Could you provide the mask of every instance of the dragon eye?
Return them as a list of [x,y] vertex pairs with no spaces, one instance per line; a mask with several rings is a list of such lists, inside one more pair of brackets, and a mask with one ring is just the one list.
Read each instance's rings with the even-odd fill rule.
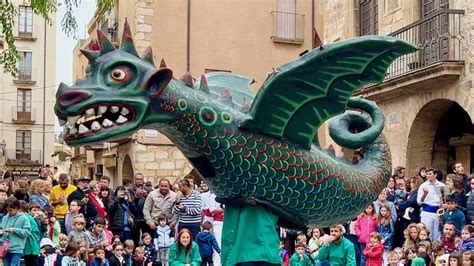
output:
[[129,75],[127,70],[122,68],[116,68],[111,71],[111,77],[114,81],[121,82],[125,82],[129,79]]

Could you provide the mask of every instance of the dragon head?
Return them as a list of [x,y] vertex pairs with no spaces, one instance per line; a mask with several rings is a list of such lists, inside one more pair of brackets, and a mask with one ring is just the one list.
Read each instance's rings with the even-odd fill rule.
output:
[[[122,40],[120,48],[116,48],[102,31],[98,30],[98,38],[100,45],[100,50],[96,51],[86,50],[81,50],[82,54],[89,60],[85,79],[76,81],[71,87],[62,82],[58,89],[56,97],[55,113],[59,119],[60,125],[65,127],[64,139],[68,145],[75,146],[113,140],[118,140],[133,133],[146,122],[146,114],[151,105],[151,101],[158,98],[172,78],[172,71],[166,67],[154,68],[152,49],[148,48],[143,57],[139,57],[133,42],[129,24],[125,22]],[[160,118],[155,116],[154,120],[159,122]]]

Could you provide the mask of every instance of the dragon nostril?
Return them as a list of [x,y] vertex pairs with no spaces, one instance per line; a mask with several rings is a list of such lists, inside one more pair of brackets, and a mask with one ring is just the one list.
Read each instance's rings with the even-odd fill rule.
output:
[[62,93],[59,97],[59,104],[63,107],[68,107],[80,102],[90,97],[92,95],[88,92],[84,91],[70,91]]

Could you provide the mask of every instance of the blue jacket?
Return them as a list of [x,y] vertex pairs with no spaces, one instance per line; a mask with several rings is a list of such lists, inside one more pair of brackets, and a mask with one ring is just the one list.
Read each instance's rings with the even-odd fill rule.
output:
[[474,238],[470,238],[470,239],[464,241],[463,239],[459,245],[458,244],[457,250],[461,252],[472,251],[474,251]]
[[199,251],[202,258],[203,257],[212,256],[213,252],[213,248],[216,252],[220,253],[220,249],[217,242],[215,237],[211,232],[207,231],[202,231],[196,236],[196,240],[195,240],[199,247]]
[[474,219],[474,192],[470,192],[469,197],[467,199],[467,214],[466,218],[467,222],[473,221]]
[[102,261],[102,260],[98,258],[93,258],[95,259],[90,262],[90,266],[109,266],[109,262],[107,258],[105,258],[105,261]]
[[461,233],[462,228],[466,223],[465,215],[464,214],[461,210],[457,209],[456,208],[453,212],[447,211],[445,212],[443,218],[445,223],[446,222],[450,221],[455,225],[456,233],[459,234]]

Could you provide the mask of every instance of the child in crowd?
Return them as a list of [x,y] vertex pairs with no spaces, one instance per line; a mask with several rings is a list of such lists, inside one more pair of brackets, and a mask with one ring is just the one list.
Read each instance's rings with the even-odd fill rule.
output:
[[290,266],[308,266],[313,265],[307,254],[305,253],[306,247],[306,245],[302,242],[297,242],[295,246],[295,253],[291,256],[290,261]]
[[398,266],[399,264],[398,256],[396,252],[395,251],[391,251],[390,253],[389,251],[388,257],[388,261],[389,261],[388,265],[391,266]]
[[397,180],[396,181],[396,187],[394,197],[394,204],[397,205],[398,205],[406,201],[408,193],[407,192],[406,187],[406,183],[405,179],[399,179]]
[[[123,248],[124,248],[123,255],[126,265],[130,265],[132,264],[133,252],[135,248],[135,246],[134,241],[129,239],[129,240],[124,241]],[[114,245],[119,244],[120,244],[120,239],[117,244],[116,242]]]
[[[358,216],[354,227],[358,240],[360,246],[360,250],[363,251],[368,243],[370,243],[370,234],[377,230],[377,221],[375,215],[375,211],[374,204],[372,203],[367,206],[362,214]],[[364,255],[361,255],[360,265],[365,265],[366,259]]]
[[456,252],[451,253],[449,257],[449,266],[462,266],[462,253],[457,251],[454,251]]
[[70,242],[66,248],[65,253],[64,251],[63,257],[61,263],[61,265],[66,265],[64,266],[73,265],[80,265],[82,264],[79,257],[79,246],[74,242]]
[[145,254],[145,249],[142,247],[137,247],[135,250],[135,256],[133,256],[132,265],[133,266],[145,266],[150,262]]
[[363,254],[366,258],[366,264],[364,265],[371,266],[378,266],[383,265],[383,260],[384,246],[381,242],[382,238],[380,234],[377,232],[372,232],[370,235],[370,243],[366,245],[365,249],[363,250]]
[[[428,241],[420,241],[420,242],[418,245],[418,254],[422,254],[423,253],[427,255],[429,260],[429,262],[433,261],[432,256],[432,252],[431,243]],[[428,265],[429,265],[428,261],[427,264]]]
[[104,233],[109,244],[110,245],[112,245],[113,234],[109,228],[109,220],[107,219],[105,219],[106,223],[105,230],[104,228]]
[[398,247],[394,249],[394,251],[397,255],[399,264],[404,265],[406,265],[406,259],[405,254],[403,248]]
[[420,229],[419,237],[420,241],[427,241],[431,242],[431,240],[429,236],[430,236],[430,232],[428,228],[425,227]]
[[432,246],[431,246],[434,257],[433,256],[435,264],[435,265],[439,265],[442,263],[440,262],[442,255],[446,254],[445,253],[442,241],[437,240],[432,242]]
[[89,259],[88,257],[87,248],[88,245],[87,242],[81,239],[79,240],[76,241],[76,242],[79,249],[79,258],[82,262],[87,263]]
[[38,203],[30,203],[29,206],[30,213],[35,220],[40,231],[42,235],[47,231],[47,226],[43,221],[45,217],[43,211],[42,212]]
[[45,266],[55,266],[57,261],[57,255],[55,246],[51,239],[47,238],[42,238],[40,244],[40,255],[38,258],[38,265]]
[[81,207],[82,205],[81,201],[77,200],[72,200],[70,204],[69,205],[69,213],[66,214],[65,219],[66,234],[69,234],[73,229],[73,223],[74,219],[80,216],[83,217],[83,216],[80,212]]
[[105,256],[105,252],[103,248],[99,247],[95,248],[94,249],[94,259],[90,262],[90,266],[109,266],[109,262],[107,258]]
[[168,220],[166,216],[162,215],[158,217],[159,224],[156,230],[157,230],[157,236],[158,236],[155,240],[155,245],[158,249],[158,260],[162,262],[163,266],[168,266],[168,264],[169,248],[174,241],[173,232],[168,224]]
[[470,251],[474,250],[474,240],[471,235],[474,233],[474,226],[470,225],[465,225],[467,226],[464,226],[461,232],[461,240],[457,248],[457,250],[461,252]]
[[467,252],[463,252],[462,257],[462,266],[472,266],[474,262],[474,251],[465,251]]
[[408,262],[408,265],[417,266],[426,265],[424,259],[418,256],[418,253],[414,246],[406,248],[405,255]]
[[202,231],[197,235],[195,240],[199,247],[199,252],[201,256],[202,261],[201,265],[213,265],[213,258],[212,258],[214,249],[218,253],[220,253],[220,249],[214,235],[211,231],[212,229],[212,224],[207,221],[202,224]]
[[383,263],[384,265],[388,264],[388,253],[392,250],[392,246],[394,234],[394,223],[392,219],[390,209],[387,205],[382,205],[379,211],[379,215],[377,216],[378,230],[382,238],[383,242],[384,249],[383,256]]
[[290,261],[289,254],[286,247],[285,246],[284,240],[280,240],[280,243],[279,248],[280,254],[282,258],[283,266],[289,266]]
[[444,223],[448,222],[452,222],[455,226],[456,235],[460,235],[462,228],[462,226],[466,224],[466,221],[465,216],[463,212],[457,208],[457,203],[453,194],[446,196],[446,199],[447,211],[444,213],[443,218]]
[[142,242],[140,246],[141,247],[143,248],[145,256],[147,260],[147,261],[151,262],[155,261],[156,256],[155,251],[155,246],[152,241],[151,235],[148,233],[143,233],[141,237]]
[[36,264],[40,250],[39,243],[42,237],[36,222],[32,216],[28,212],[28,203],[20,199],[20,213],[27,217],[31,228],[30,233],[27,238],[25,244],[23,251],[23,255],[24,259],[26,265],[32,265]]
[[82,217],[76,217],[73,221],[73,230],[68,234],[69,242],[75,242],[78,240],[82,240],[87,241],[87,237],[84,228],[86,224],[86,222],[84,218]]
[[113,247],[113,254],[109,259],[109,265],[112,266],[123,266],[127,265],[125,259],[123,255],[124,248],[122,244],[114,244]]
[[59,237],[59,247],[58,245],[59,250],[61,253],[62,254],[64,253],[66,249],[69,242],[68,236],[64,234],[60,234]]
[[45,236],[46,237],[50,238],[56,246],[59,246],[59,234],[61,234],[61,227],[59,221],[58,222],[54,216],[54,209],[55,208],[50,205],[46,205],[43,209],[44,213],[47,218],[47,230]]

